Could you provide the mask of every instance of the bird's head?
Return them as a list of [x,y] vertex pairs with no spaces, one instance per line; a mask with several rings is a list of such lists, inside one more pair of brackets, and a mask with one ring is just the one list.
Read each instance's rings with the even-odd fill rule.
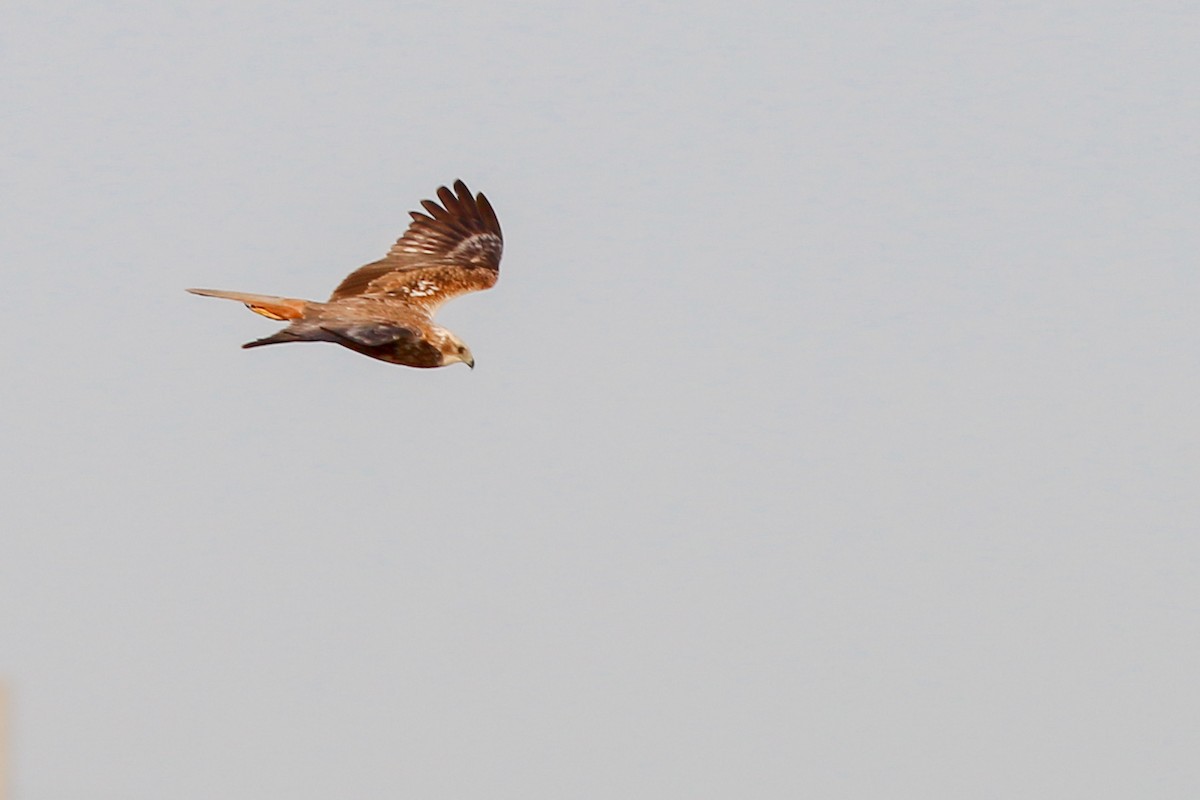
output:
[[445,336],[442,340],[439,348],[442,354],[442,367],[458,362],[463,362],[473,370],[475,364],[473,356],[467,345],[451,332],[445,330]]

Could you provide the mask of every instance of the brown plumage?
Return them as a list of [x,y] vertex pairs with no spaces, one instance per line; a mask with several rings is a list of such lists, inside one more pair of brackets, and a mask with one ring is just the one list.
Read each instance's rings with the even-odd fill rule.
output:
[[213,290],[189,289],[190,293],[239,301],[258,314],[290,324],[272,336],[246,343],[245,348],[288,342],[311,341],[333,342],[376,359],[402,365],[427,368],[462,362],[475,366],[470,350],[452,332],[433,323],[433,315],[444,302],[458,295],[490,288],[497,281],[502,249],[502,233],[495,213],[484,194],[472,195],[462,180],[454,182],[454,191],[442,186],[436,193],[440,202],[421,201],[426,213],[413,211],[411,225],[383,259],[366,265],[346,276],[326,302]]

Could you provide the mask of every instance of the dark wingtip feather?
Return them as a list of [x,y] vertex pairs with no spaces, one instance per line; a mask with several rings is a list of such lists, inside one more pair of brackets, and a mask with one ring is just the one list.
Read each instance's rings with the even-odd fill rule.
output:
[[469,210],[475,206],[475,199],[467,186],[461,179],[457,179],[453,185],[459,201],[464,209]]
[[462,216],[463,210],[458,199],[447,187],[443,186],[437,190],[437,195],[445,209],[455,216]]
[[274,344],[303,341],[303,338],[285,329],[276,333],[271,336],[249,342],[242,345],[242,349],[247,349]]
[[498,218],[490,202],[483,193],[479,193],[476,198],[476,203],[482,217],[488,229],[501,236],[501,230]]

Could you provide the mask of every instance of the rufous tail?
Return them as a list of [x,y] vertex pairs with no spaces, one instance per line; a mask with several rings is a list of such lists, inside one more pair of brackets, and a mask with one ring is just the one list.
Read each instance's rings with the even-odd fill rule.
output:
[[194,294],[203,296],[234,300],[243,303],[248,308],[256,313],[274,320],[280,321],[297,319],[303,316],[308,301],[300,299],[235,292],[192,288],[186,291]]

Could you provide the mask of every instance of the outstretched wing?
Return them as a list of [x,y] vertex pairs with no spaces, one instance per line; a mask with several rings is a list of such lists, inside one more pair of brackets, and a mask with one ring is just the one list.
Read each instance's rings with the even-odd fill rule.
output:
[[321,331],[333,337],[333,341],[347,342],[367,347],[378,347],[403,342],[412,342],[420,339],[420,332],[408,326],[377,322],[345,322],[325,321],[320,327]]
[[430,313],[447,300],[457,295],[489,288],[496,282],[502,253],[502,234],[496,214],[484,194],[473,195],[460,179],[454,183],[454,192],[443,186],[436,191],[441,204],[428,200],[421,201],[426,212],[410,212],[413,221],[385,258],[360,268],[346,277],[333,293],[331,301],[358,295],[381,296],[421,308]]

